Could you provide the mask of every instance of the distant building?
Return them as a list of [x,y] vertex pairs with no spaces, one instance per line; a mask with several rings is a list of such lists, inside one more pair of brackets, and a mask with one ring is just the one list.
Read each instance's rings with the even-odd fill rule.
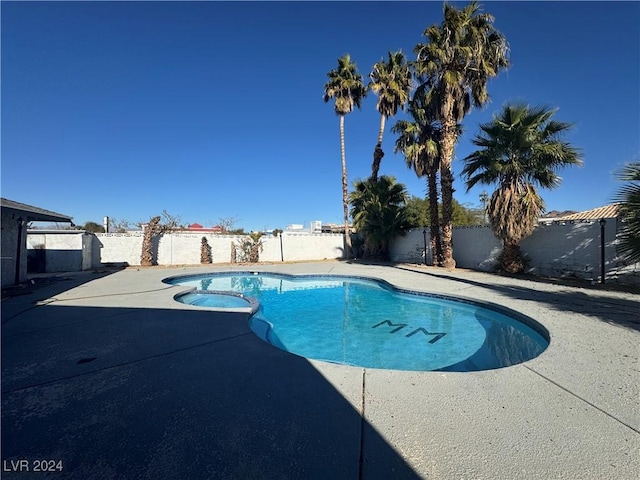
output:
[[291,224],[286,226],[285,231],[289,231],[300,232],[304,231],[304,225],[302,224]]
[[309,227],[307,228],[302,224],[291,224],[286,226],[284,230],[285,232],[308,233],[320,233],[324,232],[324,227],[321,220],[314,220],[309,223]]
[[[337,233],[344,234],[345,231],[344,224],[338,224],[330,223],[328,224],[322,224],[321,229],[322,233]],[[353,225],[349,225],[349,229],[350,233],[354,233],[355,231]]]
[[603,219],[617,218],[619,215],[619,203],[614,203],[582,212],[576,212],[568,214],[562,214],[556,217],[548,217],[540,218],[538,222],[539,224],[548,225],[560,223],[572,222],[576,223],[583,222],[594,222]]
[[217,225],[210,228],[206,228],[201,225],[197,223],[192,224],[188,225],[187,230],[191,232],[197,232],[208,233],[221,234],[225,233],[223,226]]
[[[320,220],[309,221],[309,227],[307,227],[303,224],[289,224],[284,229],[284,233],[290,232],[291,233],[305,233],[310,234],[325,233],[344,234],[344,224],[324,223]],[[349,229],[351,233],[355,232],[353,225],[349,225]]]

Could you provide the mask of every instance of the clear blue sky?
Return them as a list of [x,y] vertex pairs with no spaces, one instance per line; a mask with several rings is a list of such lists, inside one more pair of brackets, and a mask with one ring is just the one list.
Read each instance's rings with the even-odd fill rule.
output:
[[[1,2],[2,66],[2,196],[73,216],[76,223],[101,220],[106,215],[135,222],[159,214],[164,208],[187,223],[216,224],[220,218],[235,217],[244,229],[282,228],[291,223],[341,222],[342,214],[338,116],[321,98],[327,73],[344,53],[350,53],[364,77],[389,50],[401,49],[411,58],[425,28],[442,20],[442,2],[256,2],[42,2]],[[481,187],[467,193],[459,173],[479,124],[490,120],[508,99],[559,107],[555,119],[576,123],[567,140],[582,150],[585,166],[560,171],[564,180],[559,190],[542,192],[548,210],[584,210],[608,204],[619,186],[612,172],[640,155],[640,2],[484,2],[484,10],[492,14],[510,44],[512,67],[489,84],[490,105],[467,116],[453,166],[456,176],[454,196],[459,202],[478,205]],[[346,145],[349,182],[369,175],[379,121],[373,94],[346,121]],[[398,117],[388,120],[381,173],[393,175],[415,196],[425,196],[425,183],[406,168],[402,156],[393,154],[394,138],[389,129]]]

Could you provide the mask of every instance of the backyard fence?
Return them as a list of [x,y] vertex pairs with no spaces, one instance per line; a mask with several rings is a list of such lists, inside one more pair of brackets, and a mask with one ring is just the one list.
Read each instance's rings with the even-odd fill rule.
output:
[[[143,233],[124,233],[90,234],[80,231],[48,231],[30,230],[27,235],[29,260],[42,272],[74,271],[110,265],[140,265]],[[528,273],[553,277],[569,277],[596,282],[600,280],[602,264],[601,226],[597,222],[565,223],[538,225],[531,236],[522,241],[521,248],[529,260]],[[202,238],[205,237],[210,248],[212,264],[232,262],[232,248],[238,247],[246,236],[224,235],[208,233],[174,232],[156,236],[153,247],[157,265],[192,265],[201,263]],[[343,234],[309,234],[285,232],[278,236],[261,236],[262,247],[259,257],[260,262],[307,261],[344,258]],[[487,225],[453,228],[454,257],[458,267],[487,271],[495,270],[502,245]],[[606,281],[640,285],[640,263],[629,264],[616,254],[616,236],[619,226],[615,219],[609,219],[604,227],[604,265]],[[392,242],[390,252],[392,262],[432,264],[429,229],[414,229]]]
[[[600,282],[602,263],[604,261],[605,281],[632,284],[640,284],[640,263],[630,264],[616,253],[617,233],[620,227],[619,220],[609,219],[604,226],[604,258],[602,258],[602,248],[601,227],[598,222],[558,222],[547,225],[538,225],[530,236],[524,239],[520,245],[522,251],[528,259],[528,273],[557,278],[573,278]],[[497,265],[497,259],[502,249],[502,243],[493,233],[489,226],[454,227],[452,238],[456,263],[458,267],[484,271],[494,271]],[[430,247],[430,237],[428,229],[413,229],[392,243],[391,260],[396,262],[425,263],[431,263],[433,257]]]
[[[201,260],[201,243],[204,236],[210,248],[212,263],[228,263],[232,261],[232,248],[238,247],[247,237],[239,235],[227,235],[180,232],[174,232],[157,236],[154,241],[156,263],[160,265],[184,265],[199,264]],[[342,258],[344,253],[343,236],[339,234],[310,234],[284,233],[277,237],[264,235],[260,239],[262,246],[259,253],[259,260],[265,262],[318,260]],[[95,234],[93,250],[93,266],[112,263],[117,264],[139,265],[143,238],[143,233],[119,233],[99,234]]]

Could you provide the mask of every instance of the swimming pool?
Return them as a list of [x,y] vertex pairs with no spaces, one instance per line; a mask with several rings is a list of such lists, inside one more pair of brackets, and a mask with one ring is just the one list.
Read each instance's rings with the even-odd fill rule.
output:
[[[536,357],[545,350],[549,342],[548,332],[537,322],[516,312],[500,306],[464,299],[398,289],[385,282],[359,277],[316,275],[294,276],[280,274],[247,272],[230,272],[192,276],[171,277],[164,282],[195,288],[193,292],[176,297],[181,302],[210,308],[253,305],[249,322],[251,329],[263,340],[283,350],[309,358],[370,368],[429,371],[474,371],[500,368],[524,362]],[[223,292],[232,293],[232,299],[227,301]]]

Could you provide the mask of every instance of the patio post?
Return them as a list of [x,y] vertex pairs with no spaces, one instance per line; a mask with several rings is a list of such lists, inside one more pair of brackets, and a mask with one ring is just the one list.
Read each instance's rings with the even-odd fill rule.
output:
[[426,228],[423,229],[424,248],[424,264],[427,265],[427,251]]
[[600,258],[601,274],[601,278],[600,283],[603,284],[605,283],[605,231],[606,219],[602,217],[599,221],[600,227],[600,235],[601,245]]

